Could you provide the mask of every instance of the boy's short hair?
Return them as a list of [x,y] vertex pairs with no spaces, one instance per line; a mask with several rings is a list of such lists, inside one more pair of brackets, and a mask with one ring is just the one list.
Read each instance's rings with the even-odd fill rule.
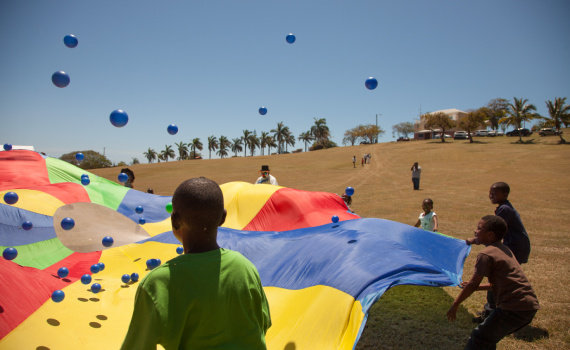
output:
[[177,215],[185,222],[191,222],[202,227],[217,227],[222,219],[224,212],[224,203],[222,191],[217,183],[204,177],[188,179],[181,183],[175,191],[173,195],[172,202],[173,208]]
[[432,199],[428,198],[427,198],[425,199],[424,199],[422,203],[427,202],[431,205],[433,206],[433,202]]
[[508,184],[504,182],[496,182],[491,186],[500,191],[507,194],[507,196],[510,192],[510,188]]
[[481,218],[484,222],[483,226],[485,230],[493,232],[497,240],[498,241],[502,240],[507,231],[507,225],[505,221],[502,217],[494,215],[488,215]]

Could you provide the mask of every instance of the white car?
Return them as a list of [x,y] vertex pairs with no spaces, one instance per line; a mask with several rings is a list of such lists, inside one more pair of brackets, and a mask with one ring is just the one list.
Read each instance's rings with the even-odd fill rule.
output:
[[454,138],[455,140],[460,139],[467,139],[468,137],[468,133],[465,131],[456,131],[454,134]]
[[477,130],[475,134],[475,136],[489,136],[489,132],[486,130]]

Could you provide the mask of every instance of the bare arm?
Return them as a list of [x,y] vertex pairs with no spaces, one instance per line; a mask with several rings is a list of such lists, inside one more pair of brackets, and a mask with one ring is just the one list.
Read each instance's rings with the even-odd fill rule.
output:
[[456,314],[461,303],[470,296],[473,292],[477,290],[484,276],[476,274],[473,274],[471,280],[464,285],[464,287],[453,303],[451,307],[447,313],[448,320],[453,322],[456,318]]
[[435,214],[433,217],[434,224],[434,228],[433,231],[436,232],[438,231],[438,222],[437,217]]
[[421,223],[422,222],[418,219],[417,223],[413,226],[415,227],[420,227]]

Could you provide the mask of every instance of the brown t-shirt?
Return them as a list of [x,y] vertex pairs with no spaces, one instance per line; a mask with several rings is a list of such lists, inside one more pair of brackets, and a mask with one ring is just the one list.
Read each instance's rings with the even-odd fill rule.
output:
[[499,241],[486,247],[478,254],[475,266],[475,273],[487,277],[491,286],[496,302],[497,307],[504,310],[517,311],[527,311],[540,309],[537,298],[532,288],[521,267],[510,250]]

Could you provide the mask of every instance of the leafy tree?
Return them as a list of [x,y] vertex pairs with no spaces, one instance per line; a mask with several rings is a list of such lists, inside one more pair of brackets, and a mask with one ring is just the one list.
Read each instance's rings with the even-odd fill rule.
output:
[[432,129],[432,130],[436,128],[441,130],[441,141],[445,143],[445,139],[444,135],[446,130],[453,128],[454,124],[453,120],[448,116],[442,112],[438,112],[436,113],[427,113],[422,116],[426,119],[426,127]]
[[327,125],[326,124],[326,119],[324,118],[314,118],[314,121],[315,125],[311,126],[310,130],[316,141],[316,144],[319,144],[324,145],[324,141],[329,139],[330,135],[330,131]]
[[295,144],[295,138],[293,134],[289,131],[288,131],[286,135],[285,142],[286,149],[286,153],[288,152],[287,147],[289,145],[294,146]]
[[242,139],[240,138],[235,138],[233,139],[232,140],[231,149],[234,153],[234,154],[237,158],[237,152],[241,152],[243,149],[242,144],[243,146]]
[[566,143],[565,139],[562,136],[560,129],[562,126],[562,124],[570,124],[570,105],[565,105],[566,97],[562,98],[556,97],[554,101],[549,100],[545,102],[548,109],[549,117],[545,117],[553,126],[557,131],[559,135],[560,139],[560,143]]
[[211,159],[211,152],[216,150],[217,148],[218,150],[219,145],[218,141],[216,137],[212,135],[208,137],[208,143],[209,155],[209,159]]
[[122,167],[129,165],[126,163],[127,162],[121,161],[115,166]]
[[268,142],[271,138],[271,135],[270,137],[268,132],[261,131],[260,142],[260,147],[262,155],[264,155],[264,149],[267,145],[268,147]]
[[[107,159],[104,155],[92,150],[85,151],[77,151],[64,154],[58,159],[68,162],[82,169],[91,169],[111,167],[112,165],[111,161]],[[83,161],[78,162],[75,157],[78,152],[83,153],[84,157]]]
[[252,157],[255,153],[255,149],[260,146],[260,142],[259,138],[256,134],[255,132],[250,136],[249,141],[250,153]]
[[285,126],[283,122],[279,122],[276,129],[274,129],[270,130],[270,132],[274,133],[273,137],[277,142],[278,148],[278,152],[279,154],[283,153],[283,144],[285,141],[289,132],[289,127]]
[[201,143],[199,138],[194,138],[191,144],[193,151],[193,155],[192,159],[196,158],[196,149],[201,150],[203,149],[203,144]]
[[162,159],[168,162],[169,157],[170,158],[174,159],[175,157],[175,153],[171,145],[165,145],[165,149],[162,151],[161,152]]
[[485,125],[485,121],[488,116],[487,112],[485,111],[486,107],[482,107],[477,110],[473,111],[469,111],[468,114],[465,118],[461,119],[459,123],[459,127],[467,131],[470,143],[473,143],[473,138],[470,132],[475,130],[481,126]]
[[151,164],[153,160],[157,159],[158,154],[157,153],[154,149],[149,148],[146,152],[143,152],[143,154],[147,159],[149,164]]
[[378,140],[379,136],[383,134],[384,134],[385,131],[380,128],[380,127],[373,124],[368,124],[363,126],[359,126],[359,131],[360,135],[359,136],[365,139],[368,139],[370,143],[373,143]]
[[221,135],[223,136],[220,136],[219,149],[217,153],[222,159],[228,155],[228,148],[230,144],[229,140],[225,136]]
[[493,130],[498,130],[500,123],[501,119],[507,114],[509,101],[505,99],[501,98],[497,98],[492,100],[487,104],[486,108],[481,111],[487,115],[487,119],[490,123]]
[[[508,108],[507,115],[502,118],[500,122],[504,122],[508,125],[513,125],[517,129],[521,128],[523,122],[530,121],[539,117],[537,113],[531,111],[536,111],[536,107],[532,104],[527,104],[528,100],[523,98],[518,99],[514,96],[514,103],[508,103]],[[522,143],[522,133],[519,133],[519,142]]]
[[345,131],[343,139],[343,145],[348,145],[346,144],[350,143],[352,147],[358,139],[359,138],[359,134],[358,127],[356,127]]
[[301,133],[298,137],[299,142],[300,141],[303,141],[305,146],[305,152],[307,152],[307,143],[315,139],[313,137],[309,129],[309,131]]
[[140,160],[139,162],[138,158],[134,157],[136,158],[132,158],[131,166],[132,165],[140,164]]
[[242,131],[243,133],[242,139],[244,146],[244,157],[246,157],[247,149],[248,146],[250,141],[250,138],[252,134],[248,129],[246,129]]
[[188,159],[189,154],[188,151],[188,145],[182,141],[174,144],[178,147],[177,148],[179,153],[179,157],[178,160],[184,160]]
[[396,134],[401,137],[406,138],[407,138],[409,134],[413,134],[414,130],[414,124],[411,122],[403,122],[398,124],[397,124],[392,127],[392,136],[394,137],[395,133]]

